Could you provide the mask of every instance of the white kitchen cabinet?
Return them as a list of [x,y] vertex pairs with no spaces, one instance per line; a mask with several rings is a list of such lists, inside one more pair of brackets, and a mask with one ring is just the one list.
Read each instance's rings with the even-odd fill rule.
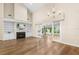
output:
[[9,33],[7,32],[5,33],[4,34],[4,40],[9,40],[16,39],[15,36],[14,32]]
[[27,11],[27,21],[32,22],[32,13],[28,8]]
[[26,37],[31,37],[32,35],[32,24],[26,24]]
[[13,20],[14,16],[14,4],[12,3],[0,3],[0,18],[10,18],[11,19],[12,18]]
[[4,18],[14,18],[14,3],[4,3]]
[[9,40],[17,38],[16,37],[14,25],[14,22],[4,22],[4,40]]

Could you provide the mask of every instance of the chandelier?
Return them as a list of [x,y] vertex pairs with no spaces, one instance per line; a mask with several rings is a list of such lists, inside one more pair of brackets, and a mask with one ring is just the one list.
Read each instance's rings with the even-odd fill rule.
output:
[[64,20],[65,16],[63,12],[63,11],[55,9],[56,8],[52,8],[50,12],[48,12],[48,19],[52,20],[51,19],[54,21],[59,21],[57,20],[61,21],[59,20]]

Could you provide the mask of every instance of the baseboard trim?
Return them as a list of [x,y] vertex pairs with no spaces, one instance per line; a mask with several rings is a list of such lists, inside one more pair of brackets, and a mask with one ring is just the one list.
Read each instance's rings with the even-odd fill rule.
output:
[[68,43],[70,42],[66,42],[59,40],[52,40],[63,44],[70,45],[76,47],[78,47],[79,49],[79,45],[72,43],[74,44]]

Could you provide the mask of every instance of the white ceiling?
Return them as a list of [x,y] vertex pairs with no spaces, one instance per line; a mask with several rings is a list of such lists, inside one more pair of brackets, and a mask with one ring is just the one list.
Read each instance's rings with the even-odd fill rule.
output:
[[24,3],[25,6],[32,12],[33,12],[37,10],[41,7],[45,5],[47,3]]

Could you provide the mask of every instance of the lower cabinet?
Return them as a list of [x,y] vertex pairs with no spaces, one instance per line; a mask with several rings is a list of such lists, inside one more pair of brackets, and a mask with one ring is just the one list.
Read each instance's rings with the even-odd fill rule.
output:
[[13,33],[7,32],[9,33],[4,33],[4,40],[9,40],[16,39],[15,34]]
[[26,32],[26,37],[31,37],[32,36],[32,32],[28,31],[30,32]]
[[32,35],[32,24],[26,24],[26,37],[31,37]]
[[14,26],[14,22],[4,22],[4,40],[9,40],[17,38],[16,37],[15,29]]

